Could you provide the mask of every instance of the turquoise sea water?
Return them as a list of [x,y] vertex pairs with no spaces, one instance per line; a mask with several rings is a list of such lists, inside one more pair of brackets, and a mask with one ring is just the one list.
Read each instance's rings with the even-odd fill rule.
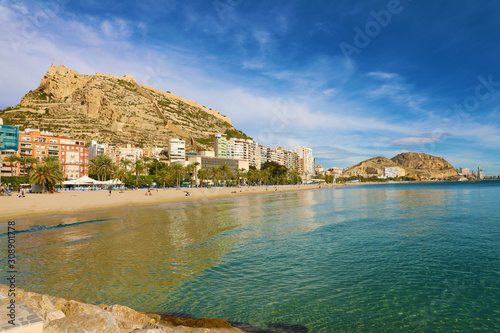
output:
[[17,228],[27,230],[16,235],[21,275],[20,287],[38,292],[79,299],[92,303],[121,304],[145,311],[185,312],[198,317],[222,318],[247,323],[269,330],[268,322],[305,325],[312,332],[500,332],[500,181],[471,183],[391,184],[348,187],[266,195],[186,205],[167,205],[150,208],[130,208],[89,214],[63,215],[40,219],[17,220]]

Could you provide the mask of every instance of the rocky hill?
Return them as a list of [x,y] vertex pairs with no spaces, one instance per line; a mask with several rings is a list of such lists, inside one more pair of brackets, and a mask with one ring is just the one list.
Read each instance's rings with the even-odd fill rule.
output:
[[371,175],[380,176],[384,174],[384,167],[398,167],[400,171],[400,176],[406,176],[416,178],[425,178],[429,179],[433,178],[440,179],[444,179],[452,177],[458,177],[458,173],[454,167],[443,158],[421,153],[402,153],[390,159],[383,157],[377,157],[366,160],[350,168],[343,173],[348,176]]
[[451,177],[458,177],[459,175],[456,169],[449,162],[442,158],[422,153],[416,153],[411,152],[407,153],[403,153],[396,156],[390,160],[411,170],[421,178],[432,178],[445,179]]
[[412,173],[401,165],[383,156],[378,156],[361,162],[356,165],[351,167],[344,172],[344,175],[352,176],[371,175],[381,176],[384,175],[384,167],[400,167],[400,175],[404,176],[405,175],[412,176]]
[[28,128],[35,128],[52,132],[56,135],[69,135],[76,138],[121,145],[129,143],[133,145],[145,147],[166,146],[170,138],[184,137],[189,147],[200,149],[207,148],[212,149],[214,133],[228,133],[232,136],[246,138],[246,135],[232,126],[230,119],[195,102],[186,100],[169,92],[164,92],[145,85],[138,84],[132,76],[126,75],[122,77],[104,74],[84,75],[63,66],[52,66],[41,80],[39,87],[25,95],[18,106],[0,111],[0,115],[8,125],[19,125],[21,130]]

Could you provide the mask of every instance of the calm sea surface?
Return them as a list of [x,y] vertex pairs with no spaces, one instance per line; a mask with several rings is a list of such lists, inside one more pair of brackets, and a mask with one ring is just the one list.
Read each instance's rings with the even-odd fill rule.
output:
[[[90,214],[63,215],[40,219],[17,220],[17,228],[26,230],[16,235],[20,276],[19,287],[38,292],[79,299],[93,303],[120,304],[144,311],[184,312],[199,317],[223,318],[267,328],[266,323],[300,324],[308,327],[310,332],[500,332],[500,181],[475,183],[391,184],[316,190],[283,194],[279,193],[187,205],[167,205],[150,208],[130,208]],[[6,235],[1,235],[0,242],[6,245]],[[2,284],[6,273],[2,270]]]

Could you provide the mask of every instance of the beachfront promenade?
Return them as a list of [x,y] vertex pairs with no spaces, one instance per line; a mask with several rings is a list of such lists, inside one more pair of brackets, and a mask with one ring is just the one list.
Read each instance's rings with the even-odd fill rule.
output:
[[[184,188],[179,190],[175,188],[163,189],[151,189],[149,196],[148,189],[126,190],[121,193],[117,190],[112,191],[110,195],[108,190],[92,191],[64,191],[51,194],[37,194],[27,193],[24,198],[17,197],[17,193],[13,191],[12,196],[0,196],[0,209],[2,213],[2,220],[27,217],[36,215],[93,211],[105,208],[115,208],[133,205],[141,206],[156,205],[163,203],[173,203],[209,200],[261,194],[266,194],[305,190],[318,189],[320,185],[280,185],[278,186],[253,186],[231,187],[193,188]],[[185,191],[189,191],[190,195],[186,196]]]

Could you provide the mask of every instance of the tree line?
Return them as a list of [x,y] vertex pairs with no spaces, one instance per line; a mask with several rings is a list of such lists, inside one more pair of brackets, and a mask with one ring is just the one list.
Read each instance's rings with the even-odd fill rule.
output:
[[198,183],[205,185],[209,184],[218,186],[223,185],[232,186],[244,184],[252,185],[263,184],[293,184],[300,183],[302,180],[296,172],[274,162],[266,162],[259,171],[251,166],[249,170],[239,169],[234,172],[225,164],[219,167],[214,167],[210,169],[198,169],[199,163],[197,162],[184,167],[180,164],[168,165],[158,160],[144,157],[133,162],[129,160],[121,160],[117,166],[110,158],[102,154],[90,159],[89,175],[96,177],[98,181],[115,180],[119,180],[127,186],[146,186],[155,183],[164,187],[169,186],[180,186],[185,182],[194,185]]
[[[137,186],[149,186],[155,183],[163,187],[172,186],[180,187],[185,181],[192,185],[199,183],[203,185],[228,186],[234,186],[243,184],[256,185],[296,184],[303,182],[296,171],[289,169],[274,162],[267,162],[261,166],[261,171],[251,166],[249,170],[239,169],[234,172],[225,164],[219,167],[214,167],[210,169],[198,169],[199,163],[197,162],[184,167],[180,164],[168,165],[158,160],[144,157],[133,162],[129,160],[121,160],[117,166],[108,156],[100,154],[90,160],[89,169],[89,176],[99,181],[114,180],[119,180],[128,187]],[[19,157],[11,154],[6,160],[11,166],[11,174],[14,174],[14,168],[18,163],[22,164],[22,169],[27,176],[23,177],[4,177],[4,180],[10,182],[16,191],[23,182],[28,182],[33,185],[40,185],[44,191],[54,192],[58,184],[65,180],[60,164],[56,157],[48,157],[42,161],[31,157]]]

